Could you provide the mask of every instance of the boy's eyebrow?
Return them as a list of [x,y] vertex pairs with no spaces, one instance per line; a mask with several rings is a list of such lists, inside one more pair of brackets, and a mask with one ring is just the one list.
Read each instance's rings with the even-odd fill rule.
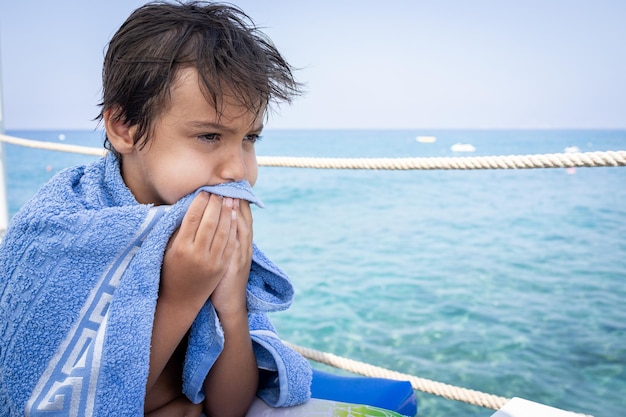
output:
[[[235,129],[231,128],[220,123],[207,121],[194,121],[189,123],[190,126],[195,128],[212,129],[223,131],[232,134],[236,133]],[[262,131],[264,127],[264,123],[257,125],[253,125],[250,130],[252,132],[258,132]]]

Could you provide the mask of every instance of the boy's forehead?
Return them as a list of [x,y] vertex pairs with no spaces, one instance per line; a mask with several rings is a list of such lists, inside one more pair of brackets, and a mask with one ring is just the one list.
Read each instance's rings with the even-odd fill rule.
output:
[[215,109],[220,116],[228,118],[235,117],[240,117],[250,113],[255,115],[252,125],[262,127],[263,121],[266,114],[267,104],[263,102],[259,98],[257,105],[250,105],[251,98],[239,89],[224,82],[218,82],[211,84],[219,87],[218,91],[209,91],[209,87],[203,80],[198,71],[195,67],[186,67],[178,70],[173,80],[170,90],[170,106],[177,100],[172,100],[173,96],[181,96],[182,99],[188,98],[191,92],[198,100],[201,95],[208,104]]

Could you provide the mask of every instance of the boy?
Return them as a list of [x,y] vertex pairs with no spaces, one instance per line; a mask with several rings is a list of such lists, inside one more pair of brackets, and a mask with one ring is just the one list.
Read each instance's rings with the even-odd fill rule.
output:
[[273,406],[295,405],[309,399],[310,369],[304,359],[281,344],[264,313],[288,307],[293,292],[285,276],[253,246],[250,201],[260,204],[247,187],[255,184],[258,173],[254,145],[259,137],[270,101],[290,101],[299,91],[288,64],[243,12],[231,6],[195,2],[186,4],[150,3],[136,10],[111,39],[104,62],[101,119],[106,130],[105,146],[110,154],[90,166],[71,169],[59,174],[14,218],[0,250],[0,324],[2,332],[0,390],[0,415],[31,415],[99,415],[194,416],[244,416],[256,393]]

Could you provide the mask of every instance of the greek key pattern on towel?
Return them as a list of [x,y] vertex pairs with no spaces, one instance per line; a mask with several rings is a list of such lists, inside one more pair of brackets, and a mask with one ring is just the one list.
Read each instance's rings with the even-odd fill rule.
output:
[[76,417],[93,415],[96,388],[99,375],[100,363],[107,326],[108,308],[123,273],[145,238],[154,225],[167,210],[168,206],[159,206],[151,209],[138,232],[128,245],[113,262],[91,292],[81,311],[76,323],[51,361],[34,390],[26,406],[25,413],[26,417],[47,416],[67,416]]

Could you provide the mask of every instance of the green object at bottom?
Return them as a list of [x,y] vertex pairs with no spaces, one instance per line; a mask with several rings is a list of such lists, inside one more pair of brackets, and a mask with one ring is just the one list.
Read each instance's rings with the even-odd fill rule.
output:
[[371,406],[342,403],[335,403],[333,411],[333,417],[400,417],[401,415],[395,412]]
[[267,405],[261,400],[256,398],[245,417],[403,417],[402,415],[392,411],[370,406],[318,399],[311,399],[304,404],[292,407],[280,408],[274,408]]

